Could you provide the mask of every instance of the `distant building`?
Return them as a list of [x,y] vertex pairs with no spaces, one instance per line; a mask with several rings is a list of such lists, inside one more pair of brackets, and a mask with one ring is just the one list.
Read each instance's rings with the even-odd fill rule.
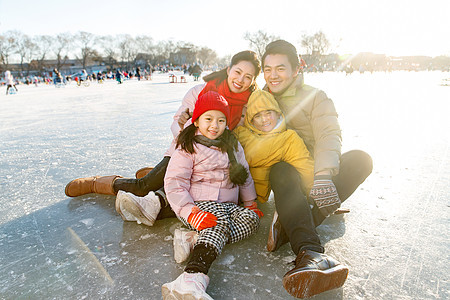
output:
[[197,61],[197,54],[193,50],[191,47],[182,47],[184,48],[180,48],[177,52],[170,53],[169,62],[174,65],[193,64]]

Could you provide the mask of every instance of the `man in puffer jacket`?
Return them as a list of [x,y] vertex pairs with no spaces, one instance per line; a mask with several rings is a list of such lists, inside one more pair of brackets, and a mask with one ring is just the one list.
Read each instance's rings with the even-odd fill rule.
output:
[[289,163],[296,168],[299,173],[302,180],[302,190],[306,195],[312,187],[314,174],[314,162],[309,153],[303,141],[294,130],[286,129],[285,119],[274,97],[268,92],[262,90],[258,90],[253,92],[248,101],[244,125],[237,127],[234,131],[237,136],[239,141],[244,148],[245,156],[249,166],[255,185],[257,195],[257,199],[261,202],[267,202],[270,192],[269,175],[271,167],[275,164],[282,161]]
[[[290,242],[292,250],[296,254],[295,267],[286,273],[283,279],[284,288],[293,296],[300,298],[306,298],[344,285],[349,269],[334,259],[324,254],[324,249],[315,228],[328,216],[336,211],[340,206],[372,172],[372,159],[368,154],[360,150],[354,150],[341,154],[341,132],[336,111],[333,102],[323,91],[304,84],[300,68],[300,61],[295,46],[283,40],[278,40],[267,44],[262,60],[265,83],[264,89],[273,94],[286,120],[287,127],[293,130],[302,138],[314,160],[314,182],[308,197],[302,192],[303,180],[295,167],[286,162],[279,162],[272,166],[269,176],[270,185],[274,193],[276,212],[269,232],[268,251],[274,251],[284,243]],[[310,199],[314,203],[311,208]]]

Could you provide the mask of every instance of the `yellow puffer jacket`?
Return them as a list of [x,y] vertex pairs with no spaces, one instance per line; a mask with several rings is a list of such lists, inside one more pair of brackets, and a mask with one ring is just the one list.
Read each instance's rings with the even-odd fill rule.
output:
[[[286,129],[285,119],[275,99],[269,92],[258,90],[253,92],[248,101],[244,126],[237,127],[234,131],[238,137],[239,142],[243,146],[247,162],[248,162],[251,174],[255,183],[255,187],[258,198],[261,202],[267,202],[270,192],[269,174],[271,166],[281,161],[287,162],[295,167],[300,174],[302,180],[304,192],[307,194],[312,186],[314,177],[314,162],[303,141],[295,131]],[[270,132],[263,132],[255,128],[251,123],[255,114],[265,110],[274,110],[280,114],[279,125]]]

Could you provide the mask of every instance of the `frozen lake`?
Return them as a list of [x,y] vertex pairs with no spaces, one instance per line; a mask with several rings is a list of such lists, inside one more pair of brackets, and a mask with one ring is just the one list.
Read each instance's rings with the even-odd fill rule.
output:
[[[19,86],[19,94],[5,96],[3,86],[0,98],[0,299],[160,299],[161,285],[176,278],[185,266],[176,264],[173,258],[172,232],[180,223],[176,218],[159,221],[152,227],[123,222],[114,209],[114,197],[93,195],[69,198],[64,195],[64,185],[74,178],[95,175],[120,175],[131,178],[137,169],[158,163],[171,140],[169,125],[186,91],[197,83],[190,77],[187,83],[169,83],[168,74],[155,74],[152,81],[128,81],[120,86],[113,81],[79,88],[73,83],[61,89],[50,86]],[[394,73],[354,74],[347,76],[343,73],[306,74],[305,82],[324,90],[335,102],[343,132],[343,151],[362,148],[373,157],[374,172],[342,206],[351,210],[349,214],[329,218],[318,230],[327,253],[350,267],[349,277],[343,288],[321,294],[313,299],[450,299],[449,271],[450,163],[448,151],[450,139],[450,87],[440,85],[442,79],[450,77],[449,73],[435,72],[396,72]],[[216,299],[293,299],[283,288],[281,280],[294,256],[288,244],[273,254],[266,252],[267,229],[272,217],[274,204],[272,200],[260,207],[265,213],[259,232],[247,240],[226,247],[210,271],[211,282],[207,292]],[[262,87],[264,81],[261,75],[258,81]]]

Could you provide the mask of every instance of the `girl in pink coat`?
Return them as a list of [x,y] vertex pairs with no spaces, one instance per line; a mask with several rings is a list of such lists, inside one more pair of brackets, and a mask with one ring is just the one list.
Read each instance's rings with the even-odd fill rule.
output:
[[[208,271],[212,263],[221,252],[225,244],[239,241],[256,232],[259,225],[259,219],[263,214],[257,207],[255,200],[256,194],[253,181],[249,172],[243,149],[231,131],[226,128],[231,113],[227,102],[218,92],[210,91],[199,97],[195,105],[192,117],[192,124],[185,128],[178,136],[175,151],[171,157],[164,180],[164,185],[168,201],[178,218],[190,229],[198,232],[198,237],[193,247],[192,253],[184,272],[175,280],[162,286],[163,298],[177,299],[190,296],[194,299],[212,299],[206,292],[206,288],[209,282]],[[244,207],[238,205],[238,198],[243,202]]]

